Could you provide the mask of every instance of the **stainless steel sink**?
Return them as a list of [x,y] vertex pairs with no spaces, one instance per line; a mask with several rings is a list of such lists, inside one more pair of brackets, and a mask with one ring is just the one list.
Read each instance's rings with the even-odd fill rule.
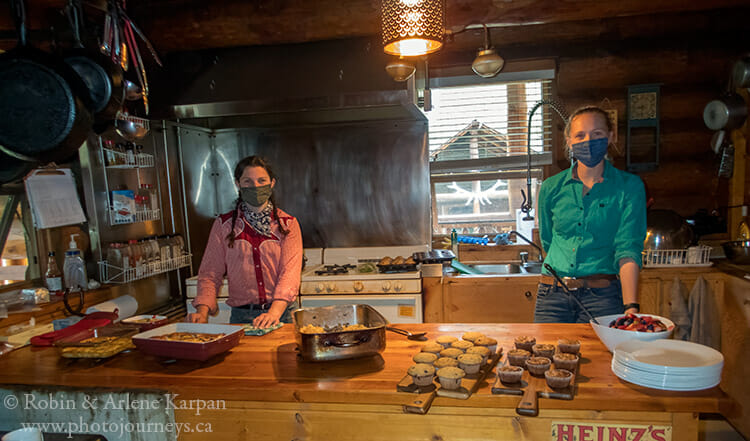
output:
[[529,263],[521,265],[514,263],[494,263],[492,264],[481,264],[467,265],[471,268],[482,274],[493,275],[524,274],[540,274],[542,267],[540,263]]
[[527,263],[522,265],[522,270],[527,273],[536,274],[541,274],[542,268],[542,263],[538,262],[534,262],[534,263],[529,262]]

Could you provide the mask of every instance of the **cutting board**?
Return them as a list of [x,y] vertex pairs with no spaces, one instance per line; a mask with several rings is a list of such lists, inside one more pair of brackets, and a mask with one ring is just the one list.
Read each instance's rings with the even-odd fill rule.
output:
[[[576,390],[576,379],[578,378],[580,370],[580,364],[582,359],[579,353],[579,364],[571,382],[570,386],[560,389],[553,389],[548,386],[544,376],[539,377],[531,375],[525,368],[524,370],[521,382],[514,384],[508,384],[501,382],[498,376],[495,377],[495,381],[491,390],[493,394],[521,395],[522,397],[516,409],[517,414],[525,416],[538,416],[538,397],[545,398],[569,400],[573,400]],[[505,361],[501,364],[505,365]]]

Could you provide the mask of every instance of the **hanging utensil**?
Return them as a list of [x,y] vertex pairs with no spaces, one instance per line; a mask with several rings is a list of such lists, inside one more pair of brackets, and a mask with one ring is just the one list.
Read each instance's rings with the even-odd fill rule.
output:
[[704,122],[709,129],[714,130],[732,130],[742,126],[748,114],[747,106],[742,96],[733,92],[728,92],[718,99],[710,101],[704,108],[703,116]]
[[573,299],[592,321],[597,324],[600,324],[589,312],[587,309],[573,293],[569,290],[567,286],[554,269],[548,264],[544,262],[544,267],[547,269],[557,282],[563,289],[569,297]]

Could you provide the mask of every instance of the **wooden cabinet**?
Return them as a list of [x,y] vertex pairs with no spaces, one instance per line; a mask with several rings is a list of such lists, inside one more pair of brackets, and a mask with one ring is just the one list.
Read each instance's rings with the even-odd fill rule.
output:
[[442,296],[443,300],[443,321],[449,323],[528,323],[533,322],[534,310],[538,281],[538,277],[482,277],[448,277],[444,279]]

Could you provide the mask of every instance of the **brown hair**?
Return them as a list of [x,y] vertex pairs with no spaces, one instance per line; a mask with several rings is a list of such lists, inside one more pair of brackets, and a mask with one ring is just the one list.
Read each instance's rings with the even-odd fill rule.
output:
[[564,132],[566,138],[568,138],[570,134],[571,124],[574,118],[582,114],[589,113],[593,113],[600,114],[604,119],[606,123],[609,132],[614,132],[613,122],[611,121],[608,113],[603,109],[597,106],[592,105],[588,105],[579,108],[574,111],[569,117],[566,124]]
[[[268,173],[271,180],[275,180],[276,176],[267,160],[258,156],[248,156],[238,162],[234,170],[234,175],[235,181],[239,181],[246,167],[261,167]],[[238,197],[235,203],[234,209],[232,213],[232,219],[230,232],[226,237],[228,243],[228,247],[232,249],[235,238],[233,229],[238,216],[238,212],[240,208],[241,198]],[[272,219],[279,220],[277,204],[276,204],[273,191],[269,199],[273,206]],[[281,222],[278,222],[280,231],[286,236],[290,231],[284,227]]]

